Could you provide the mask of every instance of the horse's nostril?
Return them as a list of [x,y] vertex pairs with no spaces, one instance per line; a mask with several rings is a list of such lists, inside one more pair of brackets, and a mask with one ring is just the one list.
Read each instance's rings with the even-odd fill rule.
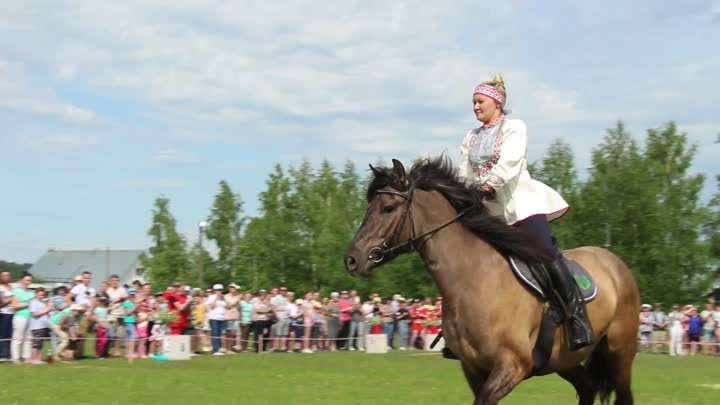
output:
[[350,256],[346,256],[345,261],[346,268],[347,270],[352,272],[356,270],[358,264],[356,259],[354,257]]

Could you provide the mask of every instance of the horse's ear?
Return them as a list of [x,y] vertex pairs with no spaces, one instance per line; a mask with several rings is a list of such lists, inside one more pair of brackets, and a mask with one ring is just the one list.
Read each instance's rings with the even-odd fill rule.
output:
[[376,177],[382,175],[383,173],[382,171],[376,168],[371,164],[369,164],[369,166],[372,172]]
[[404,166],[403,165],[400,161],[396,159],[392,159],[393,167],[393,172],[396,178],[399,182],[399,183],[403,185],[407,185],[408,183],[407,177]]

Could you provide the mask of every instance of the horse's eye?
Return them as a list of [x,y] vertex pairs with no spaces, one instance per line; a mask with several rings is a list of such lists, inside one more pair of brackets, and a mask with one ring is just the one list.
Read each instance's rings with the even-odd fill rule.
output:
[[383,206],[382,212],[386,214],[392,213],[395,209],[395,207],[393,206],[385,206],[384,208]]

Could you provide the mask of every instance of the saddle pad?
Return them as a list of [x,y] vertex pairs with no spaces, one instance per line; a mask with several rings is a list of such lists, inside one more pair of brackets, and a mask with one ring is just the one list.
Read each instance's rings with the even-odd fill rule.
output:
[[[598,295],[598,289],[594,281],[585,269],[576,262],[567,258],[563,258],[567,266],[570,270],[582,294],[583,300],[587,303],[592,301]],[[545,293],[541,287],[541,285],[536,279],[528,265],[523,261],[517,258],[509,257],[508,261],[512,270],[521,282],[533,292],[543,299],[547,299]]]

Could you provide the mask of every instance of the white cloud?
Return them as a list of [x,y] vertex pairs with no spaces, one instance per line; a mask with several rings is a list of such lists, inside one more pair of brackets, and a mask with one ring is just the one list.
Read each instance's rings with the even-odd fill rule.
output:
[[73,149],[79,147],[83,147],[101,144],[102,138],[98,136],[85,135],[79,134],[64,134],[39,135],[25,134],[19,135],[16,139],[18,145],[34,149],[47,150],[56,150],[59,148]]
[[91,121],[96,117],[94,112],[77,106],[57,96],[51,89],[31,85],[24,65],[20,63],[0,60],[0,109],[6,109],[34,115],[55,117],[70,122],[86,122]]
[[115,188],[122,189],[157,189],[161,190],[166,189],[176,189],[185,187],[187,184],[184,180],[172,178],[147,178],[143,179],[134,179],[118,181],[113,184]]
[[184,152],[173,149],[166,149],[158,152],[152,157],[153,161],[161,163],[172,164],[193,163],[197,161],[194,155],[188,152]]

